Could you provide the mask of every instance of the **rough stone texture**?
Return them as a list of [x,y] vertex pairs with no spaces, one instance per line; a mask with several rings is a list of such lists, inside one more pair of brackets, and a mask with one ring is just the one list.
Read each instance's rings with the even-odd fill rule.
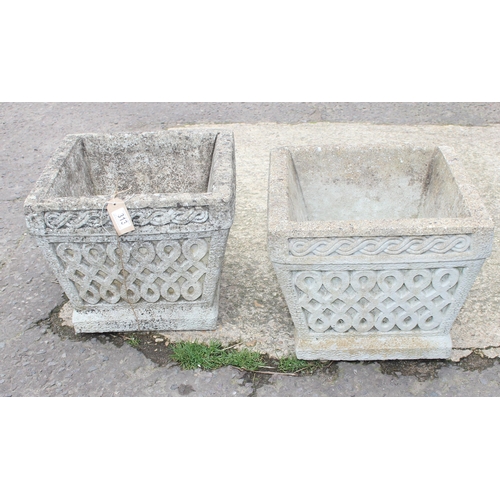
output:
[[[111,134],[84,134],[68,136],[53,156],[24,204],[27,224],[74,308],[73,323],[77,332],[215,329],[218,315],[219,280],[228,233],[233,221],[235,188],[234,142],[232,132],[220,130],[173,130],[160,132]],[[126,190],[124,197],[136,230],[118,237],[104,208],[111,198]]]
[[296,328],[296,355],[303,359],[353,360],[447,358],[451,355],[450,329],[486,257],[490,256],[493,238],[493,224],[453,150],[443,146],[361,146],[352,144],[280,148],[271,152],[269,182],[269,252]]

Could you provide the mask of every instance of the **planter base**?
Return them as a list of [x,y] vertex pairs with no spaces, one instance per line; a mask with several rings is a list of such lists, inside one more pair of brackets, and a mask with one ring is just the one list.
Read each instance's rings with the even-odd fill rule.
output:
[[296,352],[297,358],[307,360],[343,360],[347,361],[356,360],[420,359],[448,359],[451,355],[452,343],[449,335],[412,335],[389,338],[385,335],[372,334],[368,337],[362,337],[330,338],[318,340],[312,339],[297,339],[296,346]]
[[211,305],[203,304],[169,307],[160,310],[156,307],[147,308],[136,308],[137,320],[132,309],[121,309],[73,311],[72,320],[76,333],[98,333],[111,332],[189,330],[215,330],[217,325],[218,309],[218,299]]

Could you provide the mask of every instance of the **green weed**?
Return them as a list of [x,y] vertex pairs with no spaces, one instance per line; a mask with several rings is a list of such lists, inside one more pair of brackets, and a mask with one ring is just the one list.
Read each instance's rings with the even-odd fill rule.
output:
[[195,342],[181,342],[177,343],[172,346],[173,351],[172,356],[173,360],[179,363],[183,369],[190,369],[201,368],[207,370],[211,370],[230,365],[239,367],[248,370],[257,370],[262,364],[261,354],[257,353],[251,352],[246,349],[239,351],[232,349],[223,348],[219,342],[211,341],[209,345],[206,345]]
[[252,352],[246,349],[240,351],[232,350],[227,351],[227,364],[238,367],[248,370],[254,371],[258,369],[263,364],[262,359],[260,354],[256,352]]
[[280,359],[277,368],[279,372],[288,373],[303,372],[310,373],[314,371],[320,367],[321,363],[314,361],[309,361],[297,359],[294,355],[289,357]]
[[138,337],[134,336],[130,336],[132,337],[127,338],[127,343],[133,347],[136,347],[140,345],[140,341]]

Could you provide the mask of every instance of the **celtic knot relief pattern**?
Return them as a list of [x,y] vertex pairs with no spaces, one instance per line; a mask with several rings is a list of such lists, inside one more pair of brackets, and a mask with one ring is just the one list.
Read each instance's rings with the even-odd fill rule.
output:
[[[208,209],[197,207],[183,207],[179,208],[151,209],[129,210],[133,222],[135,226],[161,226],[170,224],[185,225],[191,223],[203,223],[207,221],[209,217]],[[67,229],[94,228],[112,226],[110,219],[105,210],[90,210],[85,212],[77,211],[45,212],[44,219],[46,227],[50,229]]]
[[168,208],[170,209],[152,209],[137,211],[131,211],[131,215],[134,225],[142,226],[149,225],[158,226],[165,225],[170,223],[182,225],[190,223],[205,223],[208,219],[208,210],[206,209],[195,207],[180,209]]
[[331,331],[343,333],[349,330],[364,333],[374,330],[380,332],[421,330],[428,331],[436,329],[441,323],[447,310],[453,299],[462,270],[461,268],[440,268],[434,269],[366,271],[302,271],[293,273],[293,282],[297,291],[299,305],[304,312],[308,326],[316,333]]
[[62,229],[66,228],[71,229],[77,229],[85,227],[96,228],[103,226],[113,226],[110,219],[105,211],[92,210],[87,212],[74,211],[52,212],[46,212],[44,215],[45,226],[50,229]]
[[[102,301],[113,304],[123,300],[133,303],[143,300],[150,303],[154,303],[162,299],[172,303],[180,300],[195,301],[202,296],[209,250],[209,239],[185,239],[183,240],[166,240],[143,242],[120,242],[120,246],[115,243],[87,243],[83,244],[65,243],[55,244],[55,250],[63,265],[65,276],[74,283],[81,299],[88,304],[95,305]],[[120,258],[120,250],[123,254]]]
[[289,240],[289,249],[290,255],[300,257],[311,255],[321,256],[338,255],[345,256],[357,254],[368,255],[375,255],[383,253],[391,255],[396,255],[406,253],[414,255],[419,255],[428,252],[443,254],[450,252],[464,252],[469,249],[471,242],[470,235],[445,235],[443,236],[401,237],[381,237],[369,238],[363,237],[320,239],[297,239]]

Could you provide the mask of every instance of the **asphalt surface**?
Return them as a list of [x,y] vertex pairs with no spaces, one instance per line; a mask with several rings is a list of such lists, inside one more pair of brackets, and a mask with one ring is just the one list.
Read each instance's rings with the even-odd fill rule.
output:
[[117,343],[105,338],[73,336],[70,331],[58,329],[53,319],[66,299],[32,238],[27,234],[23,211],[24,200],[60,141],[67,133],[154,130],[180,125],[211,123],[301,123],[336,122],[405,125],[459,125],[481,127],[500,123],[500,104],[494,103],[119,103],[1,103],[0,108],[0,229],[3,244],[0,249],[0,396],[7,396],[246,396],[262,397],[271,396],[496,396],[500,394],[500,363],[497,357],[489,358],[473,352],[459,361],[369,362],[336,362],[314,375],[294,376],[261,374],[256,377],[230,367],[212,371],[183,370],[173,362],[157,363],[126,343]]

